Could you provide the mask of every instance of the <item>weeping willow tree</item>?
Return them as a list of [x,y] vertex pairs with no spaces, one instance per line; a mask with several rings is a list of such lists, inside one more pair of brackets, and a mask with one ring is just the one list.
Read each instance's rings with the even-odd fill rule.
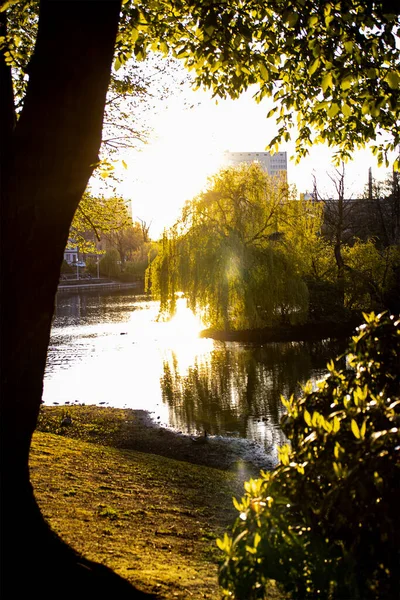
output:
[[272,178],[256,164],[244,165],[223,170],[210,179],[207,189],[185,205],[179,220],[163,237],[159,254],[151,267],[148,278],[153,295],[161,301],[161,313],[174,313],[177,292],[183,292],[192,311],[201,313],[205,324],[215,328],[232,329],[256,328],[277,323],[304,319],[307,313],[308,291],[303,277],[309,270],[313,249],[318,242],[321,214],[318,206],[310,202],[296,200],[284,178]]

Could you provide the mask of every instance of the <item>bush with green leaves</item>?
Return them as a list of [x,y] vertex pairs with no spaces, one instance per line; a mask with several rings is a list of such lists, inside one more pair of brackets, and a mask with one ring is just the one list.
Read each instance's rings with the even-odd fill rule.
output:
[[72,273],[74,272],[74,268],[64,259],[61,266],[60,273],[63,274],[67,274]]
[[341,369],[340,358],[328,364],[329,374],[314,392],[308,383],[301,398],[283,400],[288,412],[282,419],[282,427],[290,442],[280,450],[280,463],[273,472],[262,473],[259,479],[245,482],[246,494],[240,502],[234,501],[239,514],[230,534],[217,542],[225,554],[225,561],[220,570],[220,582],[226,596],[242,600],[264,598],[271,580],[275,580],[296,600],[312,598],[338,599],[342,600],[391,599],[398,597],[400,586],[400,435],[400,318],[372,314],[367,316],[350,343],[345,368]]
[[113,249],[107,251],[100,261],[100,275],[107,277],[118,277],[121,271],[120,266],[118,263],[119,257],[117,250]]

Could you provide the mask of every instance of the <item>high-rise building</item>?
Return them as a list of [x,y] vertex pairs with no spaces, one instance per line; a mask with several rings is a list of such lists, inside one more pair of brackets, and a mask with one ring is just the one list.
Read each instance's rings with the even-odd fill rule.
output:
[[259,163],[260,167],[270,175],[273,176],[283,173],[287,176],[287,152],[279,152],[272,155],[268,152],[232,152],[226,151],[224,154],[225,161],[230,167],[242,163]]

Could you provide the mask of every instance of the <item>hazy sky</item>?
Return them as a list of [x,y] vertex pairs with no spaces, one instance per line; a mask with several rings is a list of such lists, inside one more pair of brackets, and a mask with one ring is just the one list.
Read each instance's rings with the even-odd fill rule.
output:
[[[174,223],[185,200],[193,198],[206,184],[208,176],[218,170],[225,150],[251,152],[264,151],[266,144],[277,132],[273,119],[266,120],[266,115],[273,102],[269,100],[257,105],[249,92],[236,101],[228,100],[215,102],[208,93],[187,91],[182,95],[168,99],[159,109],[151,120],[154,131],[150,142],[139,151],[132,152],[123,157],[129,168],[120,172],[124,182],[118,188],[119,193],[132,200],[132,215],[134,219],[138,217],[152,223],[150,233],[154,239],[167,227]],[[296,185],[298,192],[312,191],[312,174],[316,175],[321,193],[332,194],[332,184],[326,173],[335,171],[331,161],[332,152],[322,145],[311,148],[310,155],[296,166],[294,161],[288,160],[288,182]],[[378,170],[375,159],[369,151],[357,152],[354,161],[346,166],[346,184],[348,195],[355,195],[363,190],[368,178],[368,168],[372,167],[374,177],[383,178],[386,172],[382,169]],[[288,158],[294,154],[294,144],[283,144],[279,150],[288,152]]]

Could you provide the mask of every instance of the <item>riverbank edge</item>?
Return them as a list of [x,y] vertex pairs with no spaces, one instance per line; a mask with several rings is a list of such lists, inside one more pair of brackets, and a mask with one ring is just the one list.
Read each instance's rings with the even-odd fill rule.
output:
[[148,411],[92,405],[68,404],[53,406],[42,405],[38,419],[37,430],[46,433],[51,433],[75,439],[110,446],[115,448],[145,452],[185,462],[227,471],[240,472],[244,478],[258,476],[261,470],[272,470],[276,465],[276,451],[275,447],[266,448],[261,444],[249,439],[235,437],[207,436],[193,436],[163,427],[153,420]]
[[57,294],[68,294],[80,292],[107,291],[126,290],[130,289],[141,290],[137,293],[142,293],[144,289],[143,281],[126,283],[118,282],[102,282],[98,283],[93,281],[89,283],[60,283],[57,290]]
[[323,339],[343,339],[349,337],[354,334],[357,327],[362,324],[362,315],[355,315],[351,320],[344,322],[338,322],[330,321],[315,323],[310,323],[295,325],[266,327],[257,329],[227,331],[211,329],[205,329],[200,332],[200,337],[229,342],[259,343],[304,342],[319,341]]

